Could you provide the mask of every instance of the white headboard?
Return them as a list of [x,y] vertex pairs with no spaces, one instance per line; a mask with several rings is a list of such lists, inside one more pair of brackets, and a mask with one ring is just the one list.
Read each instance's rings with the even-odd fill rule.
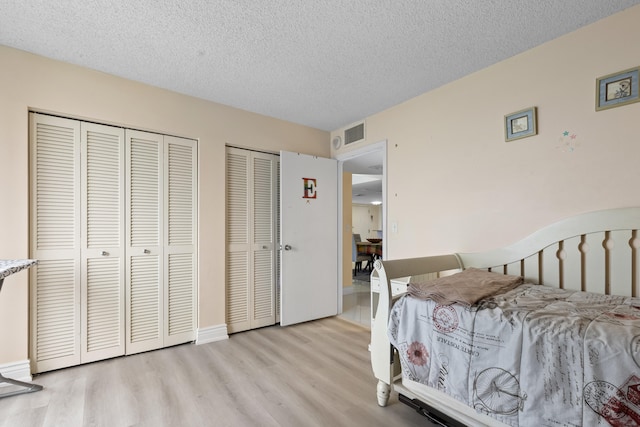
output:
[[639,296],[639,273],[640,241],[636,232],[640,227],[640,208],[621,208],[617,209],[592,212],[572,217],[543,228],[511,246],[483,253],[475,253],[457,254],[462,268],[472,267],[485,268],[498,272],[521,275],[532,282],[562,288],[628,296]]

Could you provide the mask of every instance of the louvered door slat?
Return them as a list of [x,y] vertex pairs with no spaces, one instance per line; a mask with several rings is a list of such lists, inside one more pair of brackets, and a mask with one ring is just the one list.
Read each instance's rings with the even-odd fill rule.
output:
[[159,210],[161,205],[160,200],[160,150],[159,140],[153,139],[131,138],[130,143],[130,162],[131,166],[129,174],[130,182],[129,190],[130,212],[130,235],[131,245],[136,247],[151,246],[158,246],[160,242],[160,223]]
[[101,128],[106,131],[110,130],[114,133],[99,132],[94,130],[86,130],[86,142],[87,170],[86,181],[87,189],[86,193],[87,201],[87,227],[86,236],[88,248],[100,248],[117,247],[121,246],[122,230],[122,210],[123,190],[122,181],[123,177],[122,166],[123,147],[122,130],[115,128]]
[[[130,323],[128,329],[130,335],[129,344],[144,343],[152,343],[156,348],[161,345],[161,317],[160,303],[161,293],[158,284],[160,280],[159,264],[161,260],[156,256],[131,257],[130,276],[131,283],[129,308],[130,312]],[[127,349],[127,353],[133,353],[141,350],[147,346],[131,346]]]
[[248,305],[249,295],[249,261],[247,252],[227,253],[226,272],[227,293],[226,300],[226,321],[229,333],[232,333],[250,328],[249,303]]
[[248,194],[248,155],[241,152],[234,152],[233,149],[228,149],[226,160],[227,173],[226,174],[227,187],[226,192],[226,202],[227,210],[226,214],[227,228],[227,241],[229,245],[244,244],[248,244],[248,231],[249,227],[248,220],[248,207],[249,203]]
[[262,321],[267,321],[269,325],[275,323],[274,314],[274,298],[273,275],[273,261],[271,252],[256,252],[254,260],[254,291],[253,318],[258,326]]
[[122,284],[120,280],[121,272],[120,260],[115,258],[89,260],[88,269],[87,308],[87,342],[86,346],[89,353],[97,351],[116,348],[117,355],[123,354],[123,317]]
[[253,217],[254,225],[254,241],[257,243],[263,243],[272,244],[274,227],[273,220],[273,167],[273,159],[258,158],[254,158],[253,163],[253,197],[254,213]]
[[169,304],[168,333],[170,337],[179,334],[194,332],[194,312],[193,308],[194,292],[194,279],[193,275],[194,265],[194,260],[192,254],[171,254],[168,259],[169,265],[168,271],[170,287],[169,290]]
[[181,145],[176,143],[168,143],[168,160],[169,158],[168,177],[168,223],[169,227],[168,231],[169,245],[192,245],[194,240],[193,229],[194,202],[193,191],[194,186],[193,153],[193,147]]
[[75,277],[77,269],[76,263],[72,260],[40,260],[35,275],[35,281],[38,285],[35,297],[35,303],[32,307],[36,323],[34,344],[35,356],[34,360],[37,372],[41,372],[80,363],[79,340],[79,311],[76,304],[79,298]]
[[77,247],[77,199],[78,190],[77,186],[78,162],[79,158],[76,154],[79,146],[79,127],[77,123],[69,120],[53,118],[37,115],[33,117],[32,131],[35,142],[35,169],[34,190],[36,213],[34,217],[35,225],[35,250],[58,249],[73,249]]

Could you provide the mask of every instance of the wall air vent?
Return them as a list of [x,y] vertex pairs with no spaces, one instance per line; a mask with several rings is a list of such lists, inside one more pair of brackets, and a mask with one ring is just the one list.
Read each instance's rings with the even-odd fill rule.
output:
[[344,130],[344,144],[346,145],[364,140],[365,138],[365,126],[364,122],[363,122]]

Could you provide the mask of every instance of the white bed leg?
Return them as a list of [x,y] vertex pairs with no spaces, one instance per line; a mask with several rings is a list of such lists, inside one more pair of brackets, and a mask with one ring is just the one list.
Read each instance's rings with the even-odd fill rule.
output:
[[382,407],[386,406],[389,400],[390,392],[390,385],[380,380],[377,385],[377,393],[378,405]]

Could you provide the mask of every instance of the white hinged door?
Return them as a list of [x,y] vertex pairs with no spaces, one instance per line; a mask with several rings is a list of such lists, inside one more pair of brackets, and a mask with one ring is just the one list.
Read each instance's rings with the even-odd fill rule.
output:
[[281,230],[281,305],[280,322],[283,326],[335,315],[338,313],[338,206],[337,202],[338,170],[336,160],[288,152],[280,152],[281,176],[280,180],[281,196],[280,226]]

